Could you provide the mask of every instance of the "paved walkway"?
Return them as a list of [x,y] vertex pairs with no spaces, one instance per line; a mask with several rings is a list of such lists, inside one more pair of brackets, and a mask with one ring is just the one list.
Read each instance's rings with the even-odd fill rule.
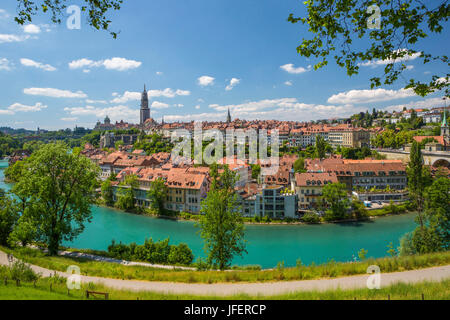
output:
[[[260,283],[229,283],[207,284],[196,284],[127,280],[123,280],[86,276],[81,276],[82,282],[87,283],[91,282],[120,290],[135,291],[149,291],[167,294],[178,294],[224,296],[240,294],[270,296],[302,291],[321,291],[337,289],[350,289],[365,288],[369,275],[357,275],[359,276],[345,277],[330,279],[276,282]],[[450,278],[450,265],[445,266],[400,272],[381,274],[381,287],[388,286],[397,282],[412,283],[427,281],[441,281]],[[41,273],[44,278],[56,274],[63,277],[68,277],[67,273],[54,271],[31,265],[32,269],[36,272]],[[0,264],[8,265],[8,261],[7,256],[4,252],[0,251]]]

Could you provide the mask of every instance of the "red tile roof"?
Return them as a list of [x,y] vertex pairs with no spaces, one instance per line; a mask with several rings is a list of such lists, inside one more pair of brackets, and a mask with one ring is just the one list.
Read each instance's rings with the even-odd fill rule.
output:
[[323,186],[329,183],[337,183],[338,181],[337,177],[335,173],[330,173],[326,172],[328,173],[298,173],[295,175],[296,183],[297,186]]

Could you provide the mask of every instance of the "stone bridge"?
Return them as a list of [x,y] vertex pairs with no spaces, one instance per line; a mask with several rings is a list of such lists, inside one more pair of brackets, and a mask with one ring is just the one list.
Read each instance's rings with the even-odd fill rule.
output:
[[[425,165],[431,165],[435,167],[442,166],[446,166],[444,167],[450,168],[450,151],[428,151],[422,150],[422,153],[424,160]],[[392,160],[402,160],[405,164],[409,162],[409,156],[410,158],[409,152],[403,150],[387,149],[372,149],[379,153],[386,156],[387,159]]]

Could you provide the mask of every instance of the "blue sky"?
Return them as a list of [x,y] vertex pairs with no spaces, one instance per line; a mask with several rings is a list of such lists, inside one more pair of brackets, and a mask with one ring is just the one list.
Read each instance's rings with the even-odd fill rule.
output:
[[[68,30],[65,19],[61,25],[52,25],[48,15],[36,16],[32,25],[18,26],[13,20],[16,13],[16,0],[3,0],[0,6],[0,126],[34,129],[38,127],[47,129],[72,128],[76,125],[90,127],[107,115],[114,121],[138,122],[139,94],[145,82],[149,91],[153,118],[160,122],[163,115],[166,121],[205,120],[226,120],[226,109],[231,108],[232,116],[244,119],[274,119],[303,121],[345,116],[371,108],[430,107],[442,105],[440,92],[423,99],[401,89],[406,83],[402,80],[390,87],[382,87],[375,92],[369,92],[369,78],[382,74],[383,63],[362,67],[359,75],[349,78],[343,70],[332,63],[323,70],[314,71],[309,67],[316,62],[297,55],[296,48],[304,37],[309,37],[304,26],[287,22],[289,14],[301,15],[305,13],[303,2],[298,0],[174,0],[128,1],[119,12],[112,14],[112,30],[121,32],[115,41],[107,32],[93,30],[82,17],[81,30]],[[405,78],[414,77],[421,80],[429,80],[434,72],[441,71],[439,65],[423,64],[413,57],[406,63],[411,69],[405,72]],[[444,35],[430,37],[422,43],[433,54],[447,54],[449,45],[448,38]]]

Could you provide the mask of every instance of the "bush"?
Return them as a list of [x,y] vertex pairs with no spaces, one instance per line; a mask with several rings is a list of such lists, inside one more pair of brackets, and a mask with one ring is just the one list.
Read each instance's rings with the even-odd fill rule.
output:
[[18,260],[17,259],[9,269],[9,272],[11,279],[16,281],[31,282],[38,280],[40,276],[33,271],[30,266],[21,261]]
[[143,245],[138,245],[134,243],[127,245],[121,243],[117,244],[113,240],[111,245],[108,248],[108,254],[114,258],[125,260],[143,261],[155,264],[171,264],[190,265],[194,259],[194,256],[191,249],[186,244],[182,243],[177,246],[175,245],[169,245],[169,239],[167,239],[162,241],[154,242],[151,238],[146,240]]
[[320,222],[320,218],[317,214],[310,212],[303,214],[302,220],[303,222],[312,224],[316,224]]

